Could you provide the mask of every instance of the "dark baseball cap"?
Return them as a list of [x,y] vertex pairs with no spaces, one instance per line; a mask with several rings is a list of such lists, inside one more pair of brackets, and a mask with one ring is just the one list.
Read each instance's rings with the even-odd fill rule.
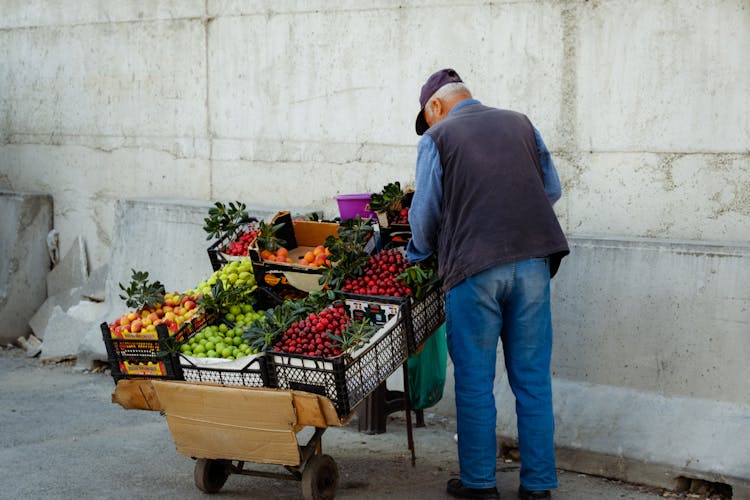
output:
[[415,125],[417,135],[422,135],[429,127],[424,116],[424,110],[429,98],[443,86],[450,83],[463,82],[458,73],[453,69],[448,68],[439,70],[431,75],[421,89],[420,100],[421,109],[417,117]]

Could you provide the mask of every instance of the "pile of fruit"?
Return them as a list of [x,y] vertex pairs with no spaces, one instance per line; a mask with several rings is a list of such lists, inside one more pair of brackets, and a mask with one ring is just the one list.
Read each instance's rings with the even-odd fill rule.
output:
[[350,319],[343,304],[338,303],[327,307],[318,313],[311,313],[302,320],[294,322],[278,339],[273,346],[273,351],[310,356],[332,358],[340,355],[345,351],[363,345],[377,331],[378,327],[363,321],[355,321]]
[[244,257],[248,256],[248,248],[259,232],[259,230],[254,230],[243,232],[223,250],[225,254],[232,256],[239,256]]
[[236,260],[226,264],[216,271],[204,281],[197,285],[193,292],[203,295],[210,294],[213,286],[220,282],[225,288],[236,287],[251,287],[247,292],[251,292],[256,284],[253,272],[251,259],[247,258],[245,259]]
[[279,247],[275,252],[265,249],[259,253],[262,259],[269,262],[286,263],[293,263],[299,265],[317,268],[331,265],[329,258],[331,254],[330,250],[323,245],[319,245],[314,248],[304,253],[304,255],[299,256],[296,262],[290,258],[288,250],[284,247]]
[[164,323],[168,330],[172,334],[176,333],[184,323],[188,322],[198,311],[195,295],[185,295],[181,297],[177,292],[165,294],[163,303],[157,303],[152,306],[145,306],[137,310],[126,313],[109,324],[110,330],[113,338],[127,338],[130,333],[136,334],[143,332],[151,334],[156,338],[156,326]]
[[395,224],[409,224],[409,218],[408,220],[409,211],[409,207],[405,207],[398,211],[395,220],[392,222]]
[[282,335],[274,346],[276,351],[317,356],[333,357],[341,354],[341,342],[334,338],[330,334],[340,337],[349,320],[343,305],[328,307],[318,314],[312,313],[302,320],[293,323]]
[[199,293],[188,293],[181,295],[177,292],[171,293],[165,293],[164,287],[159,281],[149,282],[149,273],[132,270],[131,282],[127,288],[123,285],[119,285],[123,293],[120,297],[126,301],[126,305],[136,310],[124,314],[108,324],[112,338],[145,337],[149,336],[156,338],[156,327],[161,324],[165,325],[171,334],[178,332],[182,325],[192,319],[198,312]]
[[266,261],[272,262],[285,263],[293,263],[286,248],[282,246],[273,251],[266,249],[262,250],[260,254],[261,258]]
[[392,249],[384,249],[369,259],[362,275],[357,277],[351,277],[346,280],[341,291],[364,295],[374,295],[400,297],[411,294],[411,289],[400,276],[408,268],[408,262],[398,250]]
[[258,351],[252,349],[247,341],[243,339],[242,335],[244,331],[240,326],[231,327],[224,323],[216,325],[211,325],[206,327],[191,337],[187,343],[182,344],[180,349],[183,354],[200,358],[220,358],[231,360],[257,353]]
[[243,327],[248,326],[263,318],[264,314],[262,311],[255,311],[251,303],[242,303],[230,306],[229,311],[224,316],[225,319],[230,322],[236,327]]

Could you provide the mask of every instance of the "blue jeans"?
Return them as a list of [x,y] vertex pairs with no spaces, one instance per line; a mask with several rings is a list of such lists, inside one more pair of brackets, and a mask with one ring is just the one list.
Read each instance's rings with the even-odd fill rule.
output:
[[549,259],[543,258],[498,265],[468,278],[450,290],[446,296],[447,342],[454,369],[460,475],[463,485],[472,488],[485,488],[495,486],[497,445],[496,430],[496,407],[493,393],[498,339],[502,339],[506,368],[510,385],[516,400],[516,415],[521,459],[520,482],[527,490],[544,490],[558,487],[555,466],[554,433],[550,365],[552,342]]

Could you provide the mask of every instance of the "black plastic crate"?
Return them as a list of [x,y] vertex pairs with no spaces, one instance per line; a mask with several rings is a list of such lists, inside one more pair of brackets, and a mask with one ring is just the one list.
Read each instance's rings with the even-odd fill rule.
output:
[[407,306],[407,311],[403,314],[407,323],[407,343],[410,355],[414,354],[421,346],[427,338],[435,332],[445,321],[445,299],[444,294],[439,287],[433,287],[420,301],[410,300]]
[[[217,271],[230,261],[226,257],[221,251],[221,249],[225,248],[229,242],[227,233],[208,247],[207,251],[213,271]],[[259,222],[254,218],[250,218],[247,222],[248,229]],[[250,258],[249,253],[248,255],[242,256],[238,256],[238,258]]]
[[361,304],[365,304],[363,315],[377,324],[381,323],[376,319],[380,316],[390,317],[380,311],[386,311],[395,304],[400,306],[409,355],[415,354],[424,341],[438,329],[445,321],[445,310],[444,295],[440,287],[433,287],[421,300],[417,301],[410,297],[404,298],[399,298],[387,296],[363,295],[344,292],[343,295],[348,308],[352,308],[355,303],[362,309]]
[[269,384],[275,388],[305,391],[326,396],[332,401],[340,418],[347,415],[406,361],[408,355],[403,321],[399,318],[395,318],[376,334],[369,344],[350,356],[343,354],[333,358],[324,358],[270,351],[266,353],[266,362],[268,366]]
[[194,364],[184,356],[180,356],[181,367],[184,380],[190,382],[211,383],[227,386],[263,387],[268,385],[268,373],[265,360],[265,356],[259,356],[252,359],[242,368],[223,368],[219,366],[214,367],[200,366]]
[[178,343],[170,334],[164,325],[157,325],[158,339],[126,339],[112,338],[108,324],[104,321],[101,325],[103,339],[108,355],[108,360],[112,375],[115,381],[125,378],[156,378],[174,380],[184,380],[178,354],[169,350],[170,345]]

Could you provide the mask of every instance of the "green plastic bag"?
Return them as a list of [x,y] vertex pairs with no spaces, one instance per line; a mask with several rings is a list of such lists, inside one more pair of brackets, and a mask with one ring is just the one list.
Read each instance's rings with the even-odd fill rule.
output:
[[423,348],[408,359],[409,392],[411,408],[416,410],[428,408],[438,403],[442,398],[446,377],[447,351],[445,323],[424,342]]

